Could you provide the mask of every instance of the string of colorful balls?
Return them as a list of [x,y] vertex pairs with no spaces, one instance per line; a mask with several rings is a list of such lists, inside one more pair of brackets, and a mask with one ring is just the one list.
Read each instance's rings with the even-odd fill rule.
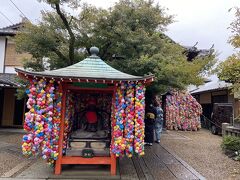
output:
[[125,89],[125,85],[123,81],[117,88],[115,96],[115,109],[116,107],[115,114],[115,121],[113,125],[113,133],[112,131],[113,141],[111,147],[111,151],[118,157],[124,155],[125,145],[126,147],[125,137],[124,139],[123,134],[125,123],[125,110],[126,106],[124,96]]
[[132,156],[134,152],[140,155],[144,155],[144,125],[145,103],[145,96],[144,98],[145,89],[144,85],[141,83],[134,84],[133,82],[126,83],[122,82],[117,88],[115,96],[115,120],[113,124],[112,141],[111,150],[117,157],[122,156],[125,154],[129,157],[133,157]]
[[34,111],[35,113],[34,107],[36,103],[36,86],[35,88],[37,81],[35,80],[31,80],[29,83],[29,89],[26,90],[26,93],[28,97],[28,100],[26,104],[27,104],[27,108],[29,109],[29,112],[25,113],[24,129],[24,130],[28,132],[29,133],[23,136],[22,149],[23,154],[27,156],[31,156],[32,155],[33,137],[33,128],[35,124],[34,117]]
[[30,110],[25,115],[24,129],[29,133],[23,136],[22,149],[24,155],[29,156],[41,153],[42,158],[46,160],[51,165],[53,165],[58,156],[58,146],[59,132],[61,105],[61,95],[58,91],[58,85],[56,88],[56,95],[55,92],[55,82],[52,80],[48,81],[42,79],[38,80],[30,80],[30,84],[26,92],[28,96],[27,106]]
[[167,95],[166,100],[166,124],[168,129],[183,130],[192,130],[196,131],[201,128],[200,117],[202,110],[201,106],[194,97],[190,94],[186,92],[178,91],[173,91],[172,90],[171,95]]
[[59,86],[56,86],[55,93],[54,105],[53,118],[53,127],[51,135],[52,139],[51,138],[52,148],[51,157],[52,157],[50,162],[49,163],[50,165],[54,165],[53,164],[58,157],[58,148],[59,134],[60,130],[61,116],[62,98],[62,93]]
[[134,149],[133,151],[134,131],[134,121],[135,110],[134,106],[135,100],[134,96],[135,92],[135,85],[133,82],[129,82],[131,83],[126,84],[126,97],[125,95],[126,103],[126,107],[125,111],[126,117],[126,123],[124,131],[124,135],[126,142],[125,154],[129,157],[132,157],[133,153]]
[[[44,121],[43,127],[44,131],[44,138],[42,148],[42,158],[47,160],[48,162],[51,161],[51,157],[50,155],[52,151],[51,136],[53,124],[52,122],[53,118],[53,101],[55,96],[54,93],[54,81],[52,80],[50,80],[45,89],[46,89],[46,97],[44,103],[45,101],[45,114],[43,115]],[[42,108],[44,108],[43,105]]]
[[145,95],[144,97],[145,91],[145,85],[140,82],[136,84],[136,95],[135,104],[135,134],[134,145],[135,153],[139,154],[140,155],[144,155],[144,131],[145,125],[144,125],[145,107]]
[[45,119],[43,114],[45,113],[46,94],[45,91],[46,83],[47,82],[42,79],[40,79],[37,84],[37,93],[35,109],[35,121],[34,132],[34,136],[33,149],[32,147],[33,154],[37,154],[40,149],[41,146],[44,139],[44,131],[43,126],[45,122]]

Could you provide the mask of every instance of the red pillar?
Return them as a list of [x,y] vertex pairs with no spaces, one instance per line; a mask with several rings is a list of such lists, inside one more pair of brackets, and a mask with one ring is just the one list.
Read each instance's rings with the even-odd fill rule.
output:
[[111,169],[110,172],[111,170],[111,175],[116,175],[116,156],[115,155],[111,153],[111,163],[110,167],[111,165]]
[[62,101],[61,106],[62,104],[61,113],[61,118],[59,139],[59,150],[58,148],[59,152],[58,159],[56,160],[55,169],[55,174],[57,175],[61,174],[62,157],[63,144],[64,128],[64,123],[66,107],[66,90],[64,86],[64,84],[62,84],[60,88],[60,92],[62,92]]

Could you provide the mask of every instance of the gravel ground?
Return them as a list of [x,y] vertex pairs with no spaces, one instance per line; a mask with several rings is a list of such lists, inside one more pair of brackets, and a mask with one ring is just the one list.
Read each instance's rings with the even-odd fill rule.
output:
[[213,135],[207,130],[203,129],[197,132],[181,131],[166,131],[166,134],[163,134],[161,140],[161,144],[169,149],[176,154],[185,161],[197,171],[202,175],[208,179],[212,180],[214,179],[221,180],[236,179],[240,179],[240,161],[235,161],[231,159],[224,155],[221,149],[220,145],[222,141],[222,137],[220,136]]
[[[165,147],[169,149],[176,154],[185,161],[197,171],[202,175],[208,179],[213,180],[218,179],[216,180],[240,179],[240,162],[231,159],[224,155],[221,149],[220,145],[222,141],[222,137],[220,136],[213,135],[208,131],[203,129],[197,132],[172,131],[168,131],[162,135],[161,144]],[[19,163],[27,160],[27,158],[23,157],[20,151],[22,134],[16,133],[4,133],[0,132],[0,176],[15,167]],[[7,146],[11,146],[14,151],[11,152],[6,149]]]
[[16,145],[20,147],[21,149],[21,145],[23,134],[20,133],[0,132],[0,141],[3,142],[4,142]]
[[27,160],[28,159],[24,157],[21,152],[21,141],[23,134],[10,132],[0,132],[0,176],[9,171],[20,163]]
[[0,153],[0,176],[9,171],[20,163],[24,161],[25,159],[21,157],[15,156],[6,152],[2,153]]

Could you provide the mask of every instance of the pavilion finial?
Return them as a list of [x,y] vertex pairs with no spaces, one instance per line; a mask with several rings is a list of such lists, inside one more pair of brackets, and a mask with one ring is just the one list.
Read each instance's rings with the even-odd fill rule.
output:
[[97,56],[97,55],[99,52],[99,48],[98,48],[94,46],[90,48],[90,49],[91,56]]

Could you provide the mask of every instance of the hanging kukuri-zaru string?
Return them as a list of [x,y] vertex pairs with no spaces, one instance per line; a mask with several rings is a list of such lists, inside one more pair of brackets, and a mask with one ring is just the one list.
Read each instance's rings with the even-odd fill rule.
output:
[[53,103],[55,96],[54,89],[55,91],[54,82],[53,80],[50,80],[47,85],[46,88],[46,102],[45,113],[44,133],[44,137],[42,149],[42,158],[46,160],[50,164],[52,164],[52,159],[53,161],[52,154],[52,147],[53,149],[52,137],[53,123],[54,107]]
[[61,117],[61,113],[62,103],[61,105],[62,97],[62,92],[60,92],[59,84],[55,86],[55,90],[54,103],[53,101],[54,107],[53,123],[53,127],[51,135],[52,148],[51,159],[53,160],[49,163],[53,164],[56,159],[57,161],[58,156],[59,136],[60,129]]
[[166,102],[166,124],[168,129],[183,130],[193,130],[195,131],[201,128],[200,119],[200,114],[202,113],[202,109],[201,106],[192,95],[186,92],[174,91],[170,93],[172,94],[171,95],[167,95]]
[[136,85],[136,95],[135,106],[135,127],[134,131],[135,131],[134,147],[135,153],[136,153],[140,155],[144,155],[144,131],[145,125],[144,125],[145,107],[145,85],[140,82],[139,81]]
[[134,135],[134,122],[135,110],[134,106],[135,100],[134,96],[135,92],[135,84],[132,82],[130,82],[126,84],[126,97],[125,95],[126,105],[125,111],[126,117],[126,123],[124,131],[124,135],[126,142],[125,154],[129,157],[132,157],[133,153]]
[[[53,165],[57,157],[58,143],[59,136],[58,135],[59,129],[59,125],[60,121],[56,121],[56,117],[60,119],[60,114],[61,108],[57,107],[60,105],[58,102],[58,106],[54,107],[54,101],[55,97],[54,92],[54,81],[50,80],[47,84],[47,80],[41,79],[39,81],[35,80],[30,80],[30,87],[26,92],[29,98],[27,104],[27,105],[30,110],[26,115],[24,125],[24,129],[25,129],[31,132],[23,137],[23,143],[22,147],[23,151],[23,154],[28,155],[36,154],[41,153],[43,159],[46,159],[49,164]],[[61,99],[57,100],[61,106]],[[54,112],[60,112],[58,114]]]
[[23,155],[30,156],[32,155],[33,137],[35,122],[35,111],[34,107],[36,103],[36,94],[37,96],[36,87],[37,82],[34,78],[33,80],[30,80],[28,89],[26,89],[26,93],[28,97],[27,106],[27,108],[30,110],[26,113],[25,114],[25,119],[23,127],[25,128],[23,129],[29,133],[25,135],[24,134],[22,141],[22,149]]
[[125,145],[126,147],[125,141],[125,137],[124,139],[123,135],[125,120],[125,110],[126,106],[124,97],[125,91],[125,84],[123,81],[117,88],[115,96],[115,109],[116,107],[115,117],[116,123],[113,128],[113,134],[112,132],[113,139],[111,151],[112,149],[112,151],[117,157],[120,156],[124,155]]
[[44,123],[44,118],[43,114],[45,113],[45,106],[46,92],[45,94],[46,81],[45,81],[42,79],[40,79],[37,84],[37,95],[35,109],[35,118],[34,135],[34,142],[32,152],[33,150],[33,154],[35,154],[39,153],[40,148],[44,139],[44,131],[43,127]]

